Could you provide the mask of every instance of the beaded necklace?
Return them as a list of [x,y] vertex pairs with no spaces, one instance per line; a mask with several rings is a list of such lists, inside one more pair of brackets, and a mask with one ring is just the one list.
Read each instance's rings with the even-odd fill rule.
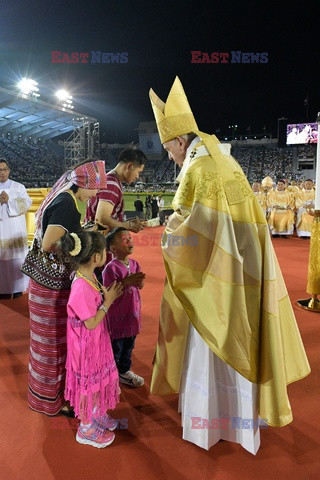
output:
[[129,274],[130,272],[130,261],[128,264],[123,261],[124,260],[116,259],[123,264],[128,270]]
[[101,293],[102,293],[102,285],[97,279],[93,281],[91,280],[85,275],[78,270],[77,269],[76,273],[78,277],[82,278],[86,281],[95,289]]

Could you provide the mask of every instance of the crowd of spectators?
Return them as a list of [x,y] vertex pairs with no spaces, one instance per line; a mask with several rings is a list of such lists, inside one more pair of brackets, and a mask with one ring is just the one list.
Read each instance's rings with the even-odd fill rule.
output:
[[[51,187],[65,170],[64,151],[63,146],[54,141],[33,143],[18,139],[14,139],[3,135],[0,139],[0,156],[4,158],[9,162],[14,180],[21,182],[28,188]],[[249,182],[269,176],[275,179],[284,178],[299,179],[298,161],[305,160],[315,159],[316,145],[310,145],[292,146],[280,148],[276,144],[248,145],[239,142],[232,146],[231,152],[240,164]],[[142,180],[148,184],[148,190],[152,184],[154,191],[163,189],[163,184],[173,183],[175,178],[174,163],[165,155],[161,161],[151,158],[145,168]],[[105,160],[107,170],[112,169],[117,163],[118,156],[123,146],[117,145],[114,149],[103,143],[100,150],[100,158]],[[135,191],[135,186],[125,188],[129,191]]]
[[232,155],[235,157],[242,167],[250,183],[251,182],[258,178],[263,178],[268,175],[272,178],[294,178],[298,175],[298,171],[295,170],[294,153],[293,149],[289,147],[280,148],[276,145],[272,145],[242,146],[238,145],[232,148]]
[[[314,159],[316,150],[314,145],[307,145],[279,148],[277,144],[257,145],[244,145],[237,144],[232,147],[231,153],[240,164],[249,181],[252,182],[258,178],[262,178],[269,176],[276,179],[283,178],[300,179],[300,174],[298,167],[298,161],[302,159]],[[174,182],[174,164],[168,160],[161,163],[161,168],[157,172],[157,181],[166,182]]]
[[22,140],[14,140],[7,137],[0,137],[0,156],[4,158],[9,162],[12,174],[11,175],[12,179],[24,184],[26,188],[44,188],[51,187],[62,174],[65,170],[64,149],[56,143],[52,142],[42,143],[44,142],[33,143],[29,143]]
[[301,145],[303,146],[299,146],[298,153],[298,158],[301,159],[313,159],[315,155],[315,146],[313,145]]

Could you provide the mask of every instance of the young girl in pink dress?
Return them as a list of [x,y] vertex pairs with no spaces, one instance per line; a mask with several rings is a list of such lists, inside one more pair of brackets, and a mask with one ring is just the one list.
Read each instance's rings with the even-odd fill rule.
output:
[[141,272],[141,268],[137,261],[127,257],[133,252],[133,245],[131,236],[129,231],[122,227],[117,227],[108,234],[106,238],[107,242],[107,248],[114,254],[115,258],[107,264],[102,274],[103,284],[107,287],[116,281],[121,283],[124,289],[122,295],[112,305],[107,314],[107,318],[115,361],[119,372],[119,379],[120,383],[133,387],[141,387],[144,383],[144,379],[130,370],[131,364],[131,357],[135,342],[136,335],[140,332],[141,324],[141,309],[140,290],[143,286],[145,274]]
[[91,445],[98,448],[103,448],[113,442],[115,436],[113,432],[117,425],[116,421],[107,415],[107,409],[114,409],[119,400],[119,386],[118,375],[106,322],[104,320],[106,313],[112,304],[122,293],[122,284],[114,282],[107,290],[98,282],[94,274],[95,268],[104,265],[106,258],[106,242],[104,236],[97,232],[77,233],[65,234],[58,243],[58,247],[65,254],[70,254],[73,265],[78,266],[72,285],[67,307],[68,316],[67,331],[67,351],[65,399],[70,401],[70,405],[74,408],[75,416],[81,420],[77,433],[76,439],[79,443]]

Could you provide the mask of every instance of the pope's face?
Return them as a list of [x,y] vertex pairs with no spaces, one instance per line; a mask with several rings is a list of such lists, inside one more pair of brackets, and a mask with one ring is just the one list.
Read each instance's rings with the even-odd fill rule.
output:
[[187,147],[187,143],[182,137],[178,137],[174,139],[164,143],[163,145],[164,149],[168,152],[169,159],[174,161],[178,166],[182,167],[184,161],[186,156]]

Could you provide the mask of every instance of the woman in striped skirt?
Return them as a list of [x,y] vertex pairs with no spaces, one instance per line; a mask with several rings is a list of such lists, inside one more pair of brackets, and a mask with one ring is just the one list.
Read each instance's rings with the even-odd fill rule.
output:
[[54,253],[54,243],[62,237],[65,232],[77,232],[81,230],[80,220],[81,216],[78,208],[77,201],[86,201],[97,193],[99,188],[106,188],[106,180],[105,165],[103,161],[92,161],[83,164],[64,174],[54,186],[38,210],[36,217],[36,230],[33,251],[37,252],[36,262],[31,262],[26,258],[23,271],[31,277],[29,284],[30,336],[30,345],[28,399],[29,405],[32,410],[49,415],[55,415],[60,412],[69,413],[64,397],[65,377],[66,346],[67,302],[69,297],[71,282],[70,277],[71,273],[69,265]]

